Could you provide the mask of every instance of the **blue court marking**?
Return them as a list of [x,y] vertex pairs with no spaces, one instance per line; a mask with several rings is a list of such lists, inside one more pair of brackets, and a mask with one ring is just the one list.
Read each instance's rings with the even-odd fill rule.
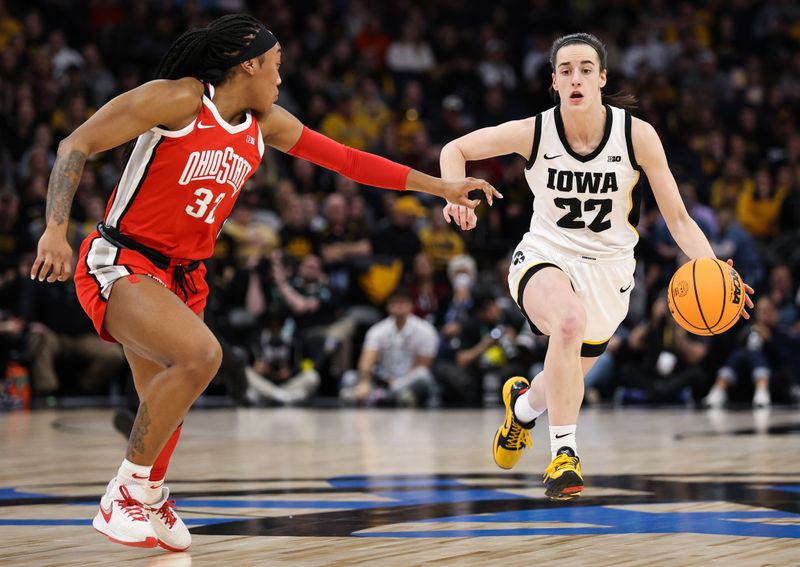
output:
[[183,499],[177,500],[177,508],[205,507],[218,508],[280,508],[295,509],[300,508],[317,509],[360,509],[383,508],[391,506],[411,506],[415,505],[494,500],[517,500],[524,498],[517,495],[493,490],[468,490],[438,491],[434,490],[391,492],[378,492],[372,493],[376,496],[391,499],[387,501],[347,501],[325,500],[281,500],[259,499]]
[[785,492],[800,493],[800,485],[775,485],[773,486],[769,486],[768,489],[773,490]]
[[[0,519],[0,526],[87,526],[92,524],[92,519]],[[232,517],[228,518],[198,518],[182,519],[186,525],[203,525],[218,524],[253,519],[245,517]]]
[[54,496],[52,495],[40,493],[22,492],[12,487],[0,487],[0,500],[10,500],[34,498],[50,498]]
[[[447,517],[414,522],[420,524],[430,523],[467,522],[490,523],[511,522],[517,523],[540,522],[559,522],[567,525],[556,527],[505,529],[481,528],[461,530],[445,530],[353,533],[361,537],[395,537],[399,538],[523,536],[530,535],[583,535],[694,533],[700,534],[800,539],[800,525],[772,525],[765,521],[776,519],[792,519],[800,522],[800,515],[777,511],[695,512],[668,513],[631,511],[598,506],[579,507],[545,509]],[[571,527],[570,523],[592,525]],[[764,522],[752,522],[761,518]]]
[[335,488],[407,487],[426,486],[440,486],[444,487],[457,486],[462,486],[462,483],[454,479],[448,478],[426,477],[416,477],[412,478],[396,476],[374,477],[354,476],[356,477],[336,477],[328,480],[328,483]]

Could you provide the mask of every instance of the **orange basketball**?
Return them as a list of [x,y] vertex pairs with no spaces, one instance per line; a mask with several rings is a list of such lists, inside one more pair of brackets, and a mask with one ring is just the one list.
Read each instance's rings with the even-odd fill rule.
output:
[[706,336],[719,334],[728,330],[738,321],[745,304],[745,292],[743,283],[738,273],[725,262],[717,259],[703,258],[686,262],[675,273],[670,281],[667,296],[669,309],[673,317],[680,326],[693,334]]

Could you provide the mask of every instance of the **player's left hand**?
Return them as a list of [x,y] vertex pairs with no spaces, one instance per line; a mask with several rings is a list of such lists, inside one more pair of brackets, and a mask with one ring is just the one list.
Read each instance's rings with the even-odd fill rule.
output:
[[473,209],[481,202],[479,199],[469,199],[469,193],[474,190],[481,190],[484,194],[487,202],[491,207],[494,197],[503,198],[502,194],[486,181],[474,178],[468,177],[467,178],[456,180],[442,180],[442,196],[450,203],[464,206]]
[[[749,296],[754,294],[754,289],[743,281],[744,288],[746,292],[745,299],[745,304],[746,308],[742,312],[742,317],[746,320],[750,318],[750,314],[748,313],[747,308],[751,309],[755,306],[752,300]],[[728,258],[727,262],[729,266],[733,267],[733,260]]]

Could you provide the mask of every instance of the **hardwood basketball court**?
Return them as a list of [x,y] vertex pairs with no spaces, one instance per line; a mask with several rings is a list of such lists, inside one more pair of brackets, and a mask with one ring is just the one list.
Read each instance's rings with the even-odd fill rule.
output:
[[191,412],[167,478],[181,515],[193,532],[193,545],[186,554],[128,548],[111,543],[90,527],[100,496],[123,456],[125,440],[111,428],[109,410],[58,410],[0,414],[0,565],[136,565],[151,566],[272,565],[532,565],[565,560],[571,565],[797,565],[800,561],[800,415],[789,409],[708,413],[688,410],[588,408],[581,413],[578,441],[587,488],[582,498],[566,504],[545,501],[540,476],[550,460],[545,420],[533,431],[534,444],[514,471],[501,471],[491,461],[490,444],[502,410],[199,410]]

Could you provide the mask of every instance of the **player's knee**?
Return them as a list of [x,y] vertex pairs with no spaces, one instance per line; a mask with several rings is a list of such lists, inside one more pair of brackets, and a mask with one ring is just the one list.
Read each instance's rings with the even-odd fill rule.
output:
[[562,315],[558,322],[556,331],[563,340],[570,342],[579,342],[583,340],[586,324],[586,315],[582,308],[575,308],[569,310]]
[[188,363],[188,374],[191,380],[196,383],[199,388],[204,389],[211,381],[218,371],[222,361],[222,349],[218,341],[214,338],[210,338],[199,345],[194,350],[191,362]]

